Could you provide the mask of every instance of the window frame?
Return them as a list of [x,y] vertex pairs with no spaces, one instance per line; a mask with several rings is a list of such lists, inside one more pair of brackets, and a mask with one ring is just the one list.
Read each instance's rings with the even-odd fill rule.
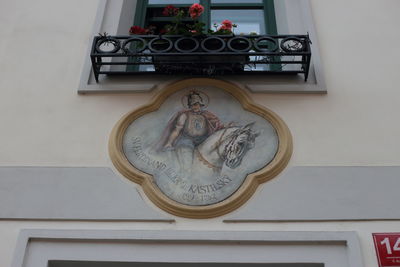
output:
[[[199,3],[203,6],[205,10],[201,16],[200,19],[201,22],[205,23],[207,29],[212,29],[211,20],[211,10],[237,10],[241,9],[264,10],[264,25],[266,30],[265,34],[274,35],[278,34],[275,12],[274,0],[262,0],[262,3],[247,3],[246,5],[245,0],[241,3],[230,3],[232,4],[224,3],[211,3],[211,0],[199,0]],[[142,1],[137,1],[133,23],[135,26],[145,27],[147,9],[150,8],[165,7],[168,3],[162,5],[158,4],[148,4],[149,0],[144,0]],[[179,7],[186,7],[191,4],[174,4],[174,6]]]

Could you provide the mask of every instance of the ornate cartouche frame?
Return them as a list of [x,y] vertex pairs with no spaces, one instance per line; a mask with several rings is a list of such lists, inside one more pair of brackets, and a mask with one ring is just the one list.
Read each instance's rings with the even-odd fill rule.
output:
[[[179,81],[167,86],[156,94],[149,104],[143,106],[127,114],[122,118],[118,122],[113,129],[109,141],[109,149],[110,157],[114,165],[125,177],[142,186],[143,190],[150,200],[162,209],[172,214],[183,217],[194,218],[209,218],[223,215],[236,209],[246,202],[253,194],[259,185],[275,177],[285,168],[289,161],[292,153],[292,138],[289,130],[285,123],[273,112],[253,102],[247,93],[233,84],[223,81],[205,78],[196,78]],[[182,204],[172,200],[163,194],[153,180],[153,176],[143,172],[133,167],[124,154],[122,145],[125,132],[130,124],[140,117],[148,113],[158,110],[161,105],[169,96],[178,91],[193,86],[208,86],[220,88],[230,94],[240,102],[244,110],[249,111],[258,115],[269,121],[276,130],[279,140],[278,150],[272,161],[262,169],[248,175],[239,189],[226,199],[218,203],[204,206],[191,206]]]

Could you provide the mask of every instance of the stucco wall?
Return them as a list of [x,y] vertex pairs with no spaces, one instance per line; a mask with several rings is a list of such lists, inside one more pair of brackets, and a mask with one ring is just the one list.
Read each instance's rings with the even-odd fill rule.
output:
[[[108,136],[115,123],[126,113],[149,100],[153,93],[78,95],[77,90],[96,14],[97,0],[76,1],[24,0],[1,0],[0,5],[0,50],[0,122],[1,128],[0,151],[0,166],[97,166],[112,167],[107,150]],[[345,1],[311,0],[328,93],[324,95],[300,94],[251,94],[255,102],[271,109],[283,118],[291,130],[294,140],[294,153],[288,166],[399,166],[400,130],[396,117],[400,112],[398,101],[400,94],[397,83],[400,66],[400,52],[396,45],[400,42],[399,17],[400,0],[361,0]],[[175,223],[105,222],[76,222],[0,221],[0,266],[9,266],[19,230],[25,228],[78,229],[226,230],[295,231],[357,231],[360,238],[366,267],[377,266],[370,233],[399,231],[399,221],[302,223],[223,223],[222,218],[200,221],[177,218]],[[152,209],[157,209],[149,203]]]
[[[110,165],[106,146],[110,129],[122,115],[148,101],[152,94],[102,95],[78,95],[76,92],[95,14],[97,1],[38,1],[34,4],[22,1],[2,1],[1,5],[2,36],[0,43],[1,70],[2,78],[0,82],[2,93],[0,109],[1,113],[2,131],[0,162],[2,166],[19,165],[102,166]],[[286,121],[294,136],[294,154],[291,165],[399,165],[397,137],[400,131],[394,116],[399,113],[397,82],[400,52],[394,48],[400,37],[397,27],[399,20],[396,12],[400,4],[395,0],[383,1],[342,1],[311,1],[320,44],[328,91],[328,95],[290,95],[252,94],[255,101],[275,111]]]

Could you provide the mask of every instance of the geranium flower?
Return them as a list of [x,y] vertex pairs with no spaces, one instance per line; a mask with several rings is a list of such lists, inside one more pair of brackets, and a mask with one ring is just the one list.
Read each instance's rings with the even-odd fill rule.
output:
[[[232,21],[225,19],[227,20],[222,21],[221,25],[218,29],[219,32],[224,34],[228,34],[233,32],[233,28],[237,27],[237,25],[232,23]],[[219,25],[215,24],[214,25],[215,28]]]
[[233,28],[229,28],[224,25],[223,25],[219,27],[218,30],[219,32],[220,30],[231,31],[232,29]]
[[223,29],[230,30],[231,30],[233,26],[233,25],[232,21],[225,19],[227,20],[222,21],[221,25],[223,26],[220,26],[225,28]]
[[191,18],[194,19],[198,18],[204,11],[204,7],[201,5],[197,3],[193,4],[189,9],[189,13]]
[[143,28],[139,26],[132,26],[129,31],[130,34],[134,34],[141,35],[147,34],[148,30]]
[[165,16],[176,16],[178,13],[179,11],[180,10],[172,5],[167,5],[164,9],[162,13]]

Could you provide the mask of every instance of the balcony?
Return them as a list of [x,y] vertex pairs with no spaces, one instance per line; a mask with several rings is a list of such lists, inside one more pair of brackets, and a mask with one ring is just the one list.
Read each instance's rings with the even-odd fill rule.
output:
[[310,40],[308,35],[214,35],[198,36],[162,35],[145,35],[115,36],[101,35],[94,38],[90,55],[95,79],[99,83],[99,75],[126,75],[161,74],[172,75],[183,74],[203,76],[238,75],[264,74],[303,75],[306,82],[310,68],[311,54]]

